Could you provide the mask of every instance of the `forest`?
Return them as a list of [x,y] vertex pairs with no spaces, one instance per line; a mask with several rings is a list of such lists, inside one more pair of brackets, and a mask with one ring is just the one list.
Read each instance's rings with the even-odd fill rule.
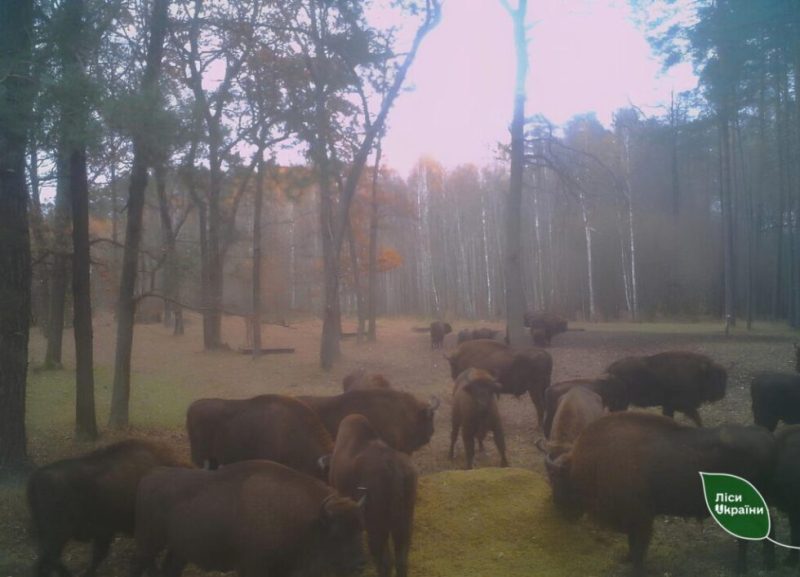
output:
[[[224,381],[242,362],[242,388],[227,393],[257,392],[254,381],[274,369],[292,387],[341,377],[347,369],[371,367],[396,353],[416,384],[415,371],[441,371],[440,353],[412,353],[414,331],[433,321],[478,327],[483,322],[505,335],[508,346],[530,346],[530,338],[522,322],[530,310],[558,314],[579,331],[630,331],[629,340],[612,336],[584,353],[591,371],[677,322],[681,326],[714,327],[711,347],[755,334],[761,322],[795,339],[800,326],[800,4],[794,0],[628,0],[631,13],[664,70],[690,62],[697,78],[697,89],[673,92],[657,109],[630,100],[605,125],[592,110],[558,124],[525,106],[538,87],[527,81],[538,54],[529,47],[537,32],[527,0],[499,0],[514,47],[515,78],[485,78],[508,86],[508,138],[493,144],[494,160],[451,165],[421,154],[409,171],[393,165],[383,154],[395,104],[415,89],[409,77],[456,0],[0,0],[0,477],[28,470],[35,456],[71,454],[105,434],[114,438],[141,425],[136,385],[149,373],[189,372],[212,394],[215,390],[191,364]],[[69,385],[56,423],[66,414],[77,445],[53,453],[43,448],[38,397],[44,378]],[[175,389],[168,430],[192,395]],[[721,355],[748,374],[759,362]],[[566,357],[554,366],[574,379]]]

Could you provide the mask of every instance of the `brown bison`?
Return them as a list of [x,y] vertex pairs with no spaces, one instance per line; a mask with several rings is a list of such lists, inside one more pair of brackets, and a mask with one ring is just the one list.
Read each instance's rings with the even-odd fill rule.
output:
[[451,355],[446,355],[451,367],[451,377],[455,380],[467,368],[479,368],[490,372],[501,385],[501,393],[519,396],[527,391],[536,409],[539,427],[543,423],[544,391],[549,387],[552,370],[552,357],[544,350],[535,348],[515,349],[501,342],[485,339],[463,342]]
[[70,540],[93,541],[93,550],[91,564],[85,575],[92,576],[107,555],[114,536],[118,533],[133,534],[136,491],[141,478],[158,465],[180,465],[169,448],[160,444],[131,439],[107,446],[80,457],[62,460],[36,469],[27,482],[27,496],[38,553],[33,573],[37,577],[47,577],[55,570],[61,575],[71,575],[60,559],[64,545]]
[[435,321],[430,324],[431,349],[442,348],[445,335],[446,335],[452,332],[451,324],[440,321]]
[[[770,492],[768,498],[771,504],[788,514],[790,526],[790,544],[794,547],[800,547],[800,492],[798,488],[800,484],[800,425],[783,428],[776,436],[776,455]],[[788,554],[787,563],[796,566],[798,559],[798,552],[795,548]]]
[[720,400],[725,396],[727,376],[726,370],[705,355],[683,351],[669,351],[648,356],[623,358],[611,364],[606,370],[608,374],[619,379],[625,386],[616,389],[623,396],[613,399],[605,398],[611,409],[625,408],[630,404],[641,407],[662,406],[664,415],[672,417],[675,411],[682,412],[695,422],[698,426],[702,426],[702,421],[697,409],[702,403]]
[[466,454],[466,469],[472,469],[474,460],[475,440],[477,438],[482,448],[486,433],[491,431],[497,448],[500,454],[502,467],[508,466],[505,450],[504,433],[496,399],[501,390],[501,386],[490,373],[481,369],[467,369],[459,375],[455,382],[453,397],[451,440],[449,452],[450,459],[454,458],[454,448],[460,428]]
[[303,403],[291,397],[276,395],[262,395],[248,400],[241,409],[221,424],[214,435],[209,460],[222,465],[253,459],[266,459],[280,463],[303,473],[326,480],[327,472],[320,464],[320,458],[330,454],[334,448],[332,438],[315,412]]
[[339,424],[349,414],[362,414],[369,420],[381,438],[391,447],[399,451],[410,454],[428,443],[434,431],[433,421],[435,412],[439,405],[439,400],[434,396],[429,403],[425,403],[408,393],[390,389],[372,389],[368,390],[356,390],[334,396],[306,396],[298,397],[316,412],[332,437],[336,438]]
[[[773,435],[758,427],[730,426],[708,429],[685,426],[665,417],[646,413],[622,412],[606,416],[590,424],[578,438],[571,451],[555,459],[545,459],[556,505],[567,517],[575,519],[585,512],[598,521],[614,530],[627,534],[635,575],[643,575],[643,563],[651,537],[654,518],[659,515],[703,518],[708,515],[699,471],[726,473],[745,477],[758,488],[764,488],[770,476],[774,449]],[[743,546],[740,550],[739,569],[744,569]]]
[[606,411],[601,396],[586,386],[579,385],[570,388],[559,400],[552,422],[552,429],[547,436],[546,453],[553,459],[564,453],[569,452],[582,431],[592,423],[603,416]]
[[531,336],[534,342],[538,346],[549,346],[554,336],[567,331],[568,321],[562,317],[553,313],[545,311],[525,312],[524,319],[524,326],[531,328]]
[[780,421],[790,424],[800,424],[800,375],[783,373],[761,373],[754,377],[750,386],[752,409],[755,424],[774,431]]
[[486,328],[480,328],[478,329],[464,329],[458,333],[457,343],[460,344],[467,341],[479,339],[495,339],[500,332],[497,330]]
[[406,577],[408,573],[408,556],[410,548],[417,486],[417,472],[409,457],[393,449],[380,439],[369,421],[362,415],[353,414],[344,418],[340,424],[333,454],[330,461],[330,484],[341,494],[355,499],[365,490],[364,518],[369,549],[378,569],[379,577],[389,577],[391,573],[391,557],[389,553],[389,537],[393,538],[394,562],[397,577]]
[[[187,414],[187,423],[193,460],[197,465],[207,464],[213,469],[219,465],[253,459],[270,459],[310,475],[325,479],[328,473],[318,465],[319,458],[331,453],[333,445],[332,439],[315,412],[306,405],[294,398],[280,395],[263,395],[244,400],[201,399],[192,403]],[[197,407],[201,407],[204,419],[197,419]],[[212,408],[218,411],[218,416],[212,416]],[[196,445],[199,439],[203,445]]]
[[242,577],[321,576],[331,571],[343,576],[359,572],[364,566],[362,513],[359,506],[350,499],[339,496],[323,482],[274,462],[257,460],[230,464],[215,471],[158,468],[141,481],[136,502],[136,540],[137,550],[131,575],[137,577],[147,569],[153,571],[158,554],[167,549],[163,570],[166,575],[178,577],[189,562],[207,571],[235,571]]
[[359,369],[350,373],[343,378],[342,385],[343,393],[352,390],[375,389],[388,389],[392,386],[387,379],[380,374],[372,373],[367,373],[363,369]]

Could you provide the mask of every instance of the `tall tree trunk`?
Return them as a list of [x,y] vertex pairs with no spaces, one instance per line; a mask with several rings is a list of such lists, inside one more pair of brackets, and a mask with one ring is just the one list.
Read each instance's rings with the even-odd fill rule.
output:
[[176,250],[176,238],[177,234],[170,210],[170,205],[166,190],[166,168],[163,161],[155,163],[154,172],[159,208],[162,241],[163,267],[163,290],[166,297],[164,301],[163,322],[165,327],[173,327],[174,334],[181,334],[178,328],[182,316],[179,303],[179,275]]
[[348,242],[351,264],[353,271],[354,290],[356,299],[357,319],[358,319],[357,332],[357,342],[363,342],[366,323],[366,315],[360,271],[360,264],[358,258],[354,233],[352,229],[352,222],[348,222]]
[[[76,434],[79,439],[94,439],[97,435],[94,396],[92,307],[91,300],[91,262],[89,236],[89,190],[87,170],[86,133],[90,114],[85,99],[85,93],[69,97],[63,105],[61,122],[66,124],[65,136],[69,177],[68,186],[72,218],[72,275],[76,372]],[[81,86],[86,86],[88,82],[85,64],[82,59],[84,36],[85,5],[83,0],[67,0],[64,4],[65,26],[69,33],[62,46],[62,51],[65,77]]]
[[587,278],[589,302],[589,321],[596,321],[596,310],[594,284],[593,269],[593,257],[592,230],[589,221],[585,198],[582,191],[579,196],[581,214],[585,237],[587,265]]
[[21,0],[0,3],[0,58],[7,66],[0,98],[0,272],[0,339],[0,475],[23,469],[27,461],[25,422],[25,403],[28,357],[28,346],[31,303],[31,258],[28,225],[28,199],[25,182],[26,139],[29,133],[33,84],[30,77],[31,45],[33,34],[33,0]]
[[45,223],[40,198],[40,189],[38,171],[38,151],[37,144],[33,136],[30,137],[28,170],[30,185],[30,228],[33,239],[32,250],[34,262],[39,264],[32,269],[32,298],[33,324],[39,327],[46,334],[48,324],[49,286],[48,270],[45,264],[47,249],[47,240],[45,232]]
[[369,249],[368,296],[367,312],[368,320],[368,341],[376,341],[377,277],[378,237],[378,183],[380,172],[380,165],[382,152],[380,139],[376,148],[376,154],[373,172],[371,196]]
[[726,111],[721,111],[719,115],[720,159],[720,191],[722,211],[724,288],[724,307],[726,335],[735,324],[735,294],[733,269],[734,255],[733,238],[732,181],[730,131],[728,116]]
[[[113,427],[125,427],[129,421],[130,377],[135,313],[137,301],[134,293],[137,279],[137,264],[142,236],[142,221],[149,166],[153,161],[153,151],[149,150],[145,134],[134,134],[133,145],[134,155],[130,181],[127,209],[126,237],[120,285],[114,379],[109,424]],[[150,107],[158,106],[158,81],[160,73],[164,39],[167,27],[167,0],[154,0],[150,29],[150,36],[144,74],[142,81],[141,94]],[[151,107],[147,113],[152,114],[155,110]]]
[[527,43],[525,25],[527,0],[519,0],[516,10],[511,11],[513,23],[516,52],[516,77],[513,114],[511,126],[511,158],[510,183],[506,209],[506,250],[505,261],[507,334],[511,345],[520,346],[525,339],[523,320],[525,309],[522,272],[522,238],[521,231],[522,197],[524,163],[525,84],[528,66]]
[[262,221],[264,164],[261,155],[258,160],[255,188],[253,219],[253,241],[252,250],[253,258],[252,281],[252,348],[253,358],[258,358],[261,354],[262,341],[261,336],[262,308],[261,288],[262,250]]
[[62,365],[62,351],[68,271],[71,257],[67,252],[72,248],[68,233],[70,219],[69,182],[69,165],[63,141],[59,145],[56,154],[56,166],[57,180],[53,222],[53,244],[54,252],[50,277],[50,292],[47,334],[47,344],[44,362],[44,367],[48,369],[59,369]]

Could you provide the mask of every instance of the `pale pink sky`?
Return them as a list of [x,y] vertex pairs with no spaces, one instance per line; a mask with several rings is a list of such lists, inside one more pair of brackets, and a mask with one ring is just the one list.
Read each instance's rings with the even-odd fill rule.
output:
[[[441,25],[425,40],[409,77],[415,91],[402,94],[391,113],[384,147],[386,163],[405,174],[422,154],[429,154],[449,167],[468,162],[480,164],[491,162],[494,143],[508,140],[507,126],[510,120],[515,62],[511,19],[497,0],[445,0]],[[630,20],[630,10],[625,0],[530,0],[529,5],[529,60],[527,117],[540,112],[556,124],[563,123],[575,114],[594,111],[601,122],[607,125],[614,110],[632,102],[649,114],[657,114],[656,106],[669,101],[670,90],[681,91],[694,87],[696,82],[689,65],[680,65],[664,76],[643,35]]]

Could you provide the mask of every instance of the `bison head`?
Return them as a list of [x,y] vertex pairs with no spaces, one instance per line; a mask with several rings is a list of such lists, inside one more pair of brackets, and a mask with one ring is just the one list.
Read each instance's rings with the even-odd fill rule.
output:
[[570,521],[577,520],[584,512],[577,496],[573,490],[570,477],[571,469],[571,453],[560,454],[555,460],[549,455],[545,455],[545,464],[548,477],[553,493],[553,497],[556,507],[564,518]]
[[363,500],[356,503],[350,499],[331,494],[323,501],[320,519],[320,558],[316,561],[337,575],[343,577],[360,573],[366,565],[366,560],[363,543]]
[[468,369],[467,374],[465,376],[467,382],[463,386],[464,390],[471,396],[480,407],[488,408],[491,402],[493,396],[498,398],[502,391],[502,387],[489,372],[478,369]]
[[416,423],[414,427],[411,450],[415,450],[429,443],[434,431],[434,421],[435,411],[440,407],[440,401],[436,396],[432,396],[428,405],[421,404],[417,411],[416,418]]

